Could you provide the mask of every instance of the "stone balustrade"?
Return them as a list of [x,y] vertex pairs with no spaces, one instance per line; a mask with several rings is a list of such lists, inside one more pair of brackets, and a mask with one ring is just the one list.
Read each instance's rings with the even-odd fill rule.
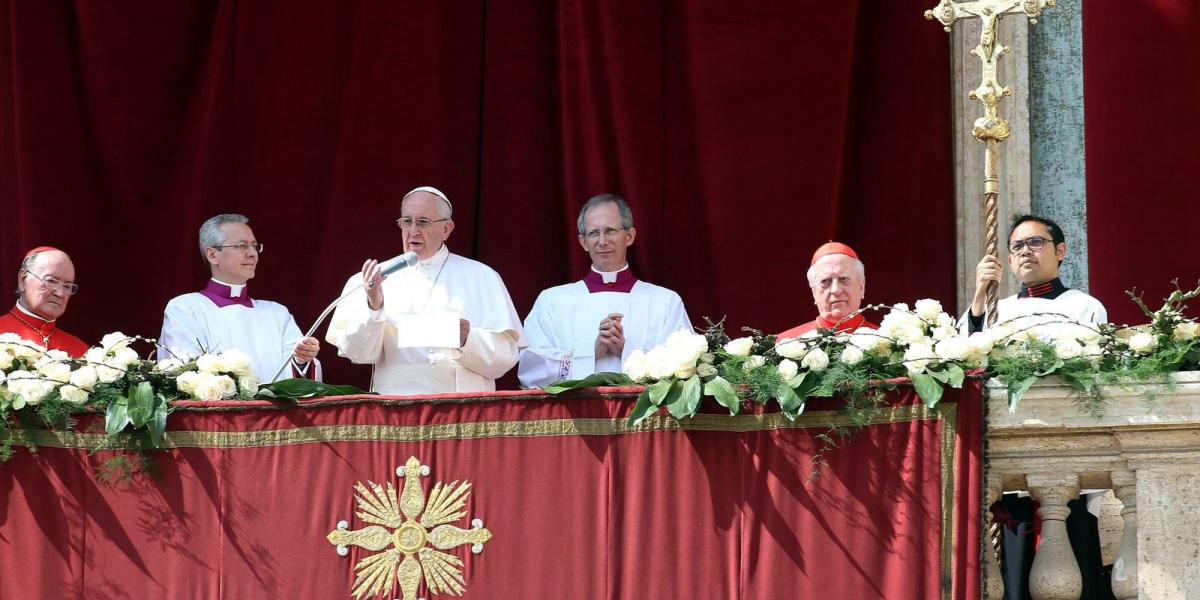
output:
[[[1004,388],[990,381],[986,395],[988,404],[985,507],[998,499],[1003,491],[1027,490],[1039,504],[1042,538],[1030,577],[1030,591],[1036,600],[1077,600],[1082,590],[1080,571],[1069,544],[1064,521],[1068,512],[1066,504],[1083,489],[1111,489],[1121,504],[1120,540],[1104,540],[1102,545],[1117,548],[1113,561],[1112,588],[1118,599],[1183,600],[1200,598],[1200,372],[1177,373],[1171,386],[1140,384],[1106,391],[1111,402],[1097,419],[1080,411],[1069,388],[1054,377],[1037,383],[1025,394],[1015,414],[1009,412]],[[985,599],[996,600],[1004,597],[995,561],[984,561]]]

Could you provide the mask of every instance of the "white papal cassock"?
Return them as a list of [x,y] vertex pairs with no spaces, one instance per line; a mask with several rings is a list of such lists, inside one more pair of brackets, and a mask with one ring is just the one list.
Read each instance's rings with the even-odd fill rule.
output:
[[280,374],[280,379],[299,377],[321,380],[320,362],[316,360],[302,370],[290,364],[295,348],[303,336],[286,306],[270,301],[251,299],[245,285],[231,285],[211,280],[205,290],[182,295],[172,299],[165,308],[158,355],[160,360],[172,356],[182,359],[194,358],[205,352],[220,352],[232,349],[240,350],[250,357],[255,372],[261,381],[268,383],[285,362],[290,366]]
[[[578,379],[597,372],[621,372],[625,360],[634,350],[649,350],[663,343],[671,334],[680,329],[693,330],[681,298],[672,290],[635,279],[627,267],[615,273],[601,273],[593,269],[584,280],[547,289],[540,294],[525,322],[525,331],[530,346],[521,353],[518,375],[522,386],[533,388],[564,379]],[[623,315],[621,322],[625,340],[622,356],[595,357],[595,346],[600,322],[613,312]]]
[[[358,290],[343,301],[336,310],[325,339],[339,348],[339,354],[357,363],[374,365],[371,390],[383,394],[425,394],[455,392],[493,391],[496,380],[517,363],[519,350],[526,345],[520,321],[503,281],[493,269],[477,261],[451,253],[444,245],[435,255],[383,280],[384,304],[380,311],[368,309],[365,290]],[[458,347],[458,317],[470,321],[470,331],[464,346]],[[346,282],[343,295],[361,284],[361,274],[355,274]],[[420,339],[443,339],[445,343],[434,345],[420,345]]]

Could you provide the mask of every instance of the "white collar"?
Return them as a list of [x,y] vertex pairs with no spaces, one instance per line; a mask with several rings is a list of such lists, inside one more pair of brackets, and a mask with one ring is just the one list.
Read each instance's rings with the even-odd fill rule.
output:
[[594,265],[591,266],[591,270],[601,275],[603,283],[612,283],[616,281],[619,273],[628,269],[629,267],[628,262],[622,267],[615,271],[607,272],[596,269]]
[[447,246],[444,243],[442,246],[434,255],[427,259],[418,261],[418,266],[423,267],[434,267],[441,266],[447,259],[449,255],[449,251]]
[[240,297],[247,284],[234,284],[225,282],[212,277],[212,281],[230,288],[230,297]]
[[56,321],[55,319],[47,319],[41,316],[34,313],[25,307],[19,298],[16,304],[17,309],[26,315],[47,323],[52,323]]

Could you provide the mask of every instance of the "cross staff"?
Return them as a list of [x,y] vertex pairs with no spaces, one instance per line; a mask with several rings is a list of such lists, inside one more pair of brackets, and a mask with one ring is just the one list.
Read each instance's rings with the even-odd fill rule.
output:
[[[940,0],[939,4],[925,13],[926,19],[941,21],[945,31],[950,32],[955,21],[976,18],[981,20],[980,43],[969,53],[981,59],[982,66],[982,82],[968,94],[971,99],[982,102],[984,114],[974,122],[972,133],[977,140],[985,143],[984,183],[985,231],[985,253],[999,258],[997,226],[998,216],[997,201],[999,186],[997,144],[1009,137],[1010,129],[1008,121],[999,116],[998,109],[1001,99],[1012,94],[1011,88],[1001,86],[997,78],[997,61],[1009,48],[997,42],[997,27],[1000,20],[1007,14],[1025,14],[1034,25],[1044,9],[1055,6],[1056,0],[979,0],[972,2],[958,2],[951,0]],[[993,325],[997,317],[997,282],[993,281],[987,285],[987,324]]]

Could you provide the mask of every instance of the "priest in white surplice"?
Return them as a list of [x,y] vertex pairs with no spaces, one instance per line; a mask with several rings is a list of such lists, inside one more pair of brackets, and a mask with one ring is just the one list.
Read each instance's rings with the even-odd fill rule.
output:
[[517,363],[519,350],[525,345],[520,321],[503,281],[495,271],[480,262],[449,252],[444,243],[454,228],[452,206],[445,194],[435,188],[424,186],[411,191],[401,200],[399,224],[405,252],[416,252],[418,264],[382,279],[378,261],[366,260],[360,273],[347,280],[343,294],[360,285],[364,287],[339,304],[325,338],[339,348],[339,354],[357,363],[374,364],[371,391],[392,395],[490,391],[495,390],[495,381]]
[[[1059,277],[1059,268],[1066,255],[1067,247],[1061,228],[1051,219],[1029,215],[1020,215],[1013,220],[1008,241],[1008,259],[1011,270],[1022,286],[1017,294],[999,300],[997,307],[997,323],[1035,315],[1061,315],[1080,322],[1098,324],[1107,322],[1107,311],[1099,300],[1079,290],[1066,287]],[[974,333],[986,327],[986,288],[989,281],[999,283],[1004,269],[996,257],[987,254],[977,266],[976,289],[970,308],[959,323],[963,332]]]
[[593,264],[583,280],[547,289],[540,294],[524,324],[530,347],[522,351],[518,373],[522,386],[533,388],[564,379],[578,379],[597,372],[621,372],[625,358],[635,350],[649,350],[662,343],[676,330],[692,328],[681,299],[674,291],[639,280],[632,273],[626,259],[628,249],[636,237],[632,213],[626,201],[616,195],[604,194],[591,198],[581,209],[577,222],[579,243],[589,254]]
[[209,219],[200,227],[199,244],[202,256],[210,268],[211,279],[203,290],[182,295],[172,299],[165,308],[158,357],[194,358],[205,352],[220,352],[232,349],[240,350],[250,357],[256,374],[262,382],[271,381],[284,364],[289,366],[280,373],[280,379],[295,377],[321,380],[321,369],[316,357],[319,350],[318,339],[303,336],[287,308],[276,302],[251,299],[247,286],[248,280],[254,277],[263,245],[256,240],[245,216],[234,214],[222,214]]

